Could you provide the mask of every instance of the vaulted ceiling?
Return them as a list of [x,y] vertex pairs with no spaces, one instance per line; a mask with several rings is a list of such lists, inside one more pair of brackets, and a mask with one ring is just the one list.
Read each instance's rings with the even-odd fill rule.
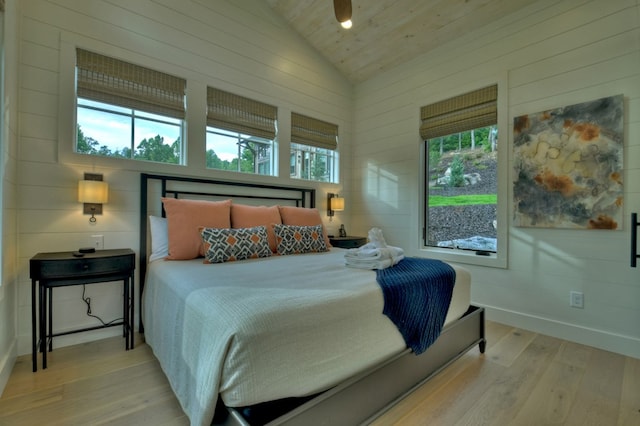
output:
[[538,0],[352,0],[353,18],[353,28],[344,30],[335,19],[332,0],[264,0],[318,51],[331,62],[353,83],[361,82],[411,59],[463,34],[491,23]]

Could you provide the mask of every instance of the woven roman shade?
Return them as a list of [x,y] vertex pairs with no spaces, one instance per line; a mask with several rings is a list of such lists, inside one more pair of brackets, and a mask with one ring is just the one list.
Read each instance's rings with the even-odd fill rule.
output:
[[81,49],[77,49],[77,96],[83,98],[179,119],[185,119],[185,98],[186,80],[157,71]]
[[334,150],[337,148],[338,126],[333,124],[295,113],[291,113],[291,141],[297,143],[330,150]]
[[214,88],[208,86],[207,91],[207,125],[213,127],[264,138],[271,140],[275,139],[276,133],[277,107]]
[[497,84],[438,102],[421,108],[421,121],[420,134],[423,140],[426,140],[492,125],[497,124]]

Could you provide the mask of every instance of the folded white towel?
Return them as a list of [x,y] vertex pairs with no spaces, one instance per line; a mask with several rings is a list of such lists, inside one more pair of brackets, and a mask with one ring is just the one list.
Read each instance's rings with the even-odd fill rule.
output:
[[345,259],[368,259],[395,258],[404,255],[404,252],[402,248],[391,246],[387,246],[383,248],[376,248],[374,247],[369,243],[359,248],[349,249],[345,254]]
[[344,255],[345,261],[345,265],[351,267],[365,269],[383,269],[394,265],[404,258],[404,252],[401,248],[387,245],[381,230],[378,228],[372,228],[368,234],[369,242],[361,247],[348,250]]
[[392,266],[396,264],[405,257],[403,255],[394,259],[390,258],[386,258],[374,260],[368,259],[345,259],[345,265],[348,267],[363,269],[384,269]]
[[368,243],[358,248],[354,248],[350,249],[345,253],[345,257],[374,257],[379,253],[379,249],[372,244]]

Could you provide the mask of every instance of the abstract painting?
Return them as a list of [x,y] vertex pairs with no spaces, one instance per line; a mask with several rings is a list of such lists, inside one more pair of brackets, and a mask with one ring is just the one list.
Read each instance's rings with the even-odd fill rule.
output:
[[624,101],[623,94],[514,118],[514,225],[524,227],[579,229],[621,229],[623,209],[623,133]]

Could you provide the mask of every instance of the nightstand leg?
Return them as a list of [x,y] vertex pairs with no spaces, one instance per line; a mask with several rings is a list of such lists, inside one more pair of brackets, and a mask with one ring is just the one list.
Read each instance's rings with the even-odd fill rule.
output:
[[129,322],[128,327],[129,325],[130,341],[130,348],[133,349],[134,347],[134,337],[135,339],[134,327],[135,299],[135,287],[134,274],[130,278],[130,291],[131,295],[130,300],[130,311]]
[[126,330],[128,306],[127,305],[127,293],[128,291],[127,286],[127,282],[125,279],[123,282],[123,327],[122,334],[123,332],[123,337],[126,338]]
[[49,345],[48,349],[50,353],[52,350],[53,334],[52,327],[53,329],[52,322],[53,324],[52,313],[52,305],[53,307],[52,298],[52,287],[49,287],[48,304],[48,327]]
[[46,298],[46,288],[40,282],[39,291],[39,329],[40,347],[40,351],[42,355],[42,368],[46,369],[47,336],[46,325]]
[[129,351],[129,337],[128,333],[129,311],[128,307],[129,289],[129,282],[128,278],[123,280],[123,336],[125,339],[125,349]]
[[36,324],[36,280],[32,280],[31,289],[31,300],[32,310],[31,314],[32,324],[32,371],[35,372],[37,371],[37,347]]

